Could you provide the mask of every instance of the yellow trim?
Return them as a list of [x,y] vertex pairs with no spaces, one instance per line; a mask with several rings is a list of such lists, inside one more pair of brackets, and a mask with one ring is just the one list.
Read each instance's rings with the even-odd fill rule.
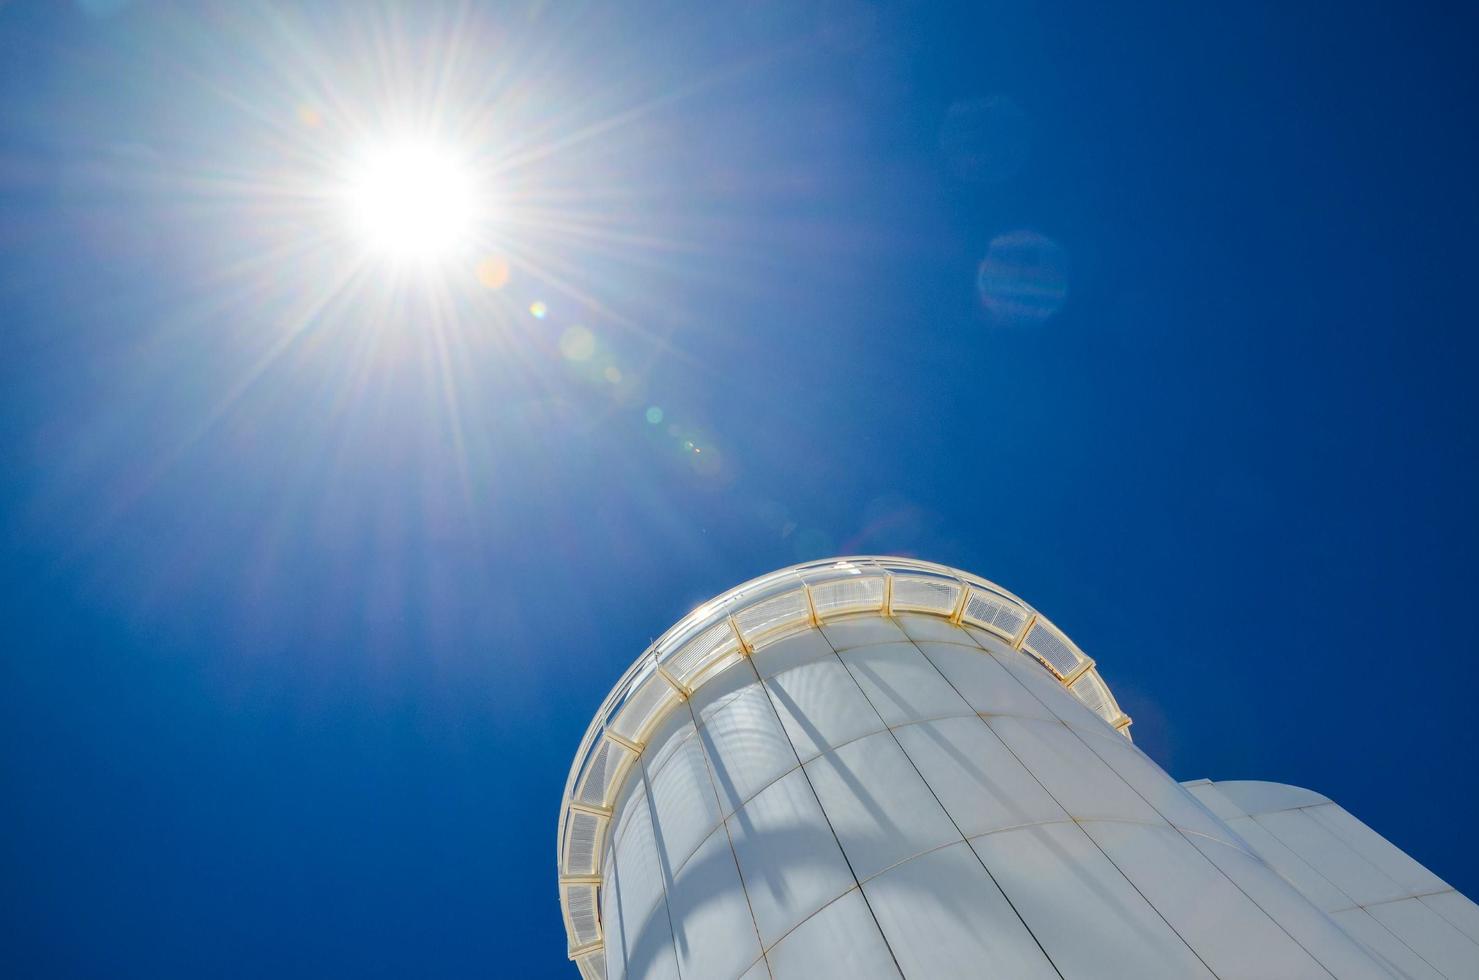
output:
[[632,741],[608,729],[603,732],[603,736],[614,743],[623,747],[636,754],[640,754],[643,750],[643,746]]
[[953,610],[950,615],[949,620],[953,625],[960,626],[970,597],[970,587],[964,583],[959,583],[960,587],[960,595]]
[[[611,808],[592,805],[572,800],[567,807],[573,811],[585,813],[589,815],[609,819],[613,812]],[[632,749],[631,743],[624,743],[627,748]],[[608,731],[607,735],[612,735]]]
[[678,695],[680,699],[686,701],[691,695],[692,691],[675,678],[659,663],[655,669],[659,675]]
[[893,586],[894,578],[892,574],[886,573],[883,577],[883,595],[880,609],[884,616],[889,617],[893,615],[892,605],[893,595]]
[[567,957],[572,961],[589,954],[604,949],[604,938],[600,939],[575,948],[567,948]]
[[748,642],[742,633],[735,617],[731,614],[728,618],[728,622],[739,644],[742,654],[747,657],[754,653],[754,646]]
[[1021,650],[1025,642],[1026,638],[1036,624],[1039,618],[1037,613],[1034,612],[1029,615],[1020,632],[1012,641],[1012,648],[1016,650]]
[[815,628],[820,628],[821,624],[821,620],[818,614],[810,586],[807,584],[803,583],[803,588],[809,612],[811,626]]
[[1095,661],[1085,655],[1083,661],[1068,675],[1062,676],[1062,684],[1066,687],[1068,687],[1096,666]]

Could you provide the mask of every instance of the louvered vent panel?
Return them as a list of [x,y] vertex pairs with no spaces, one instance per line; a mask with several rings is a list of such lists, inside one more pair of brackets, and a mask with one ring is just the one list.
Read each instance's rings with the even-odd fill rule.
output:
[[576,800],[594,806],[606,806],[614,788],[613,784],[633,756],[628,750],[603,737],[593,754],[590,763],[576,793]]
[[720,654],[711,658],[694,673],[684,678],[684,682],[695,688],[707,682],[711,676],[720,672],[744,658],[736,643]]
[[597,815],[571,810],[565,841],[565,851],[563,873],[569,875],[589,875],[597,872],[596,853],[606,821]]
[[798,589],[762,601],[737,613],[736,620],[746,640],[753,644],[761,637],[767,637],[771,634],[786,631],[788,627],[797,628],[810,626],[810,610],[803,590]]
[[811,587],[812,596],[819,617],[823,618],[844,613],[871,610],[880,610],[882,606],[884,585],[882,576],[859,575],[843,577],[819,583]]
[[1040,621],[1033,626],[1022,646],[1043,661],[1061,677],[1069,676],[1080,664],[1083,658],[1051,627],[1044,622]]
[[677,699],[676,691],[663,678],[653,671],[628,698],[610,726],[610,731],[630,741],[642,744],[652,726]]
[[893,610],[931,612],[948,615],[954,611],[962,586],[958,583],[940,579],[899,575],[894,578],[892,605]]
[[1073,683],[1070,687],[1071,692],[1084,704],[1109,723],[1118,719],[1119,711],[1107,687],[1092,669]]
[[962,616],[965,621],[992,631],[1010,641],[1015,639],[1025,623],[1028,614],[1019,607],[991,594],[973,588]]
[[669,653],[659,650],[659,661],[668,672],[685,684],[700,674],[711,661],[727,653],[738,650],[738,640],[726,618],[707,628],[677,649]]
[[597,889],[594,884],[565,884],[566,910],[570,929],[576,948],[602,939],[596,909],[596,897]]
[[599,949],[577,958],[576,963],[583,980],[606,980],[605,954],[604,949]]

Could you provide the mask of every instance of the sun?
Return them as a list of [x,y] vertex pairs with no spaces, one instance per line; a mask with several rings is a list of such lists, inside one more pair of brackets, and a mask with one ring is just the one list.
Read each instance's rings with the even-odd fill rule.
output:
[[344,196],[348,222],[355,238],[367,251],[397,262],[429,263],[458,257],[470,251],[486,203],[470,166],[454,148],[427,138],[397,138],[368,145],[357,155],[346,180]]

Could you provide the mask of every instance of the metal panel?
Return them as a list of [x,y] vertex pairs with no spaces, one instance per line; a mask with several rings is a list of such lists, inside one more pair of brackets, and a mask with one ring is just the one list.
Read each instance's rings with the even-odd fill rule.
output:
[[984,654],[974,643],[971,647],[917,640],[915,645],[977,713],[1004,714],[1053,720],[1054,716],[1045,705],[992,656]]
[[606,955],[606,980],[623,980],[625,973],[625,957],[626,953],[625,936],[620,907],[620,875],[613,854],[608,850],[604,863],[605,873],[602,885],[599,891],[599,909]]
[[766,788],[728,819],[729,833],[762,942],[767,948],[817,910],[856,884],[804,773],[799,768]]
[[861,736],[884,729],[883,721],[864,695],[849,672],[829,649],[825,660],[795,667],[768,679],[765,683],[774,707],[799,758],[804,762],[829,749]]
[[939,672],[912,643],[905,642],[859,647],[842,651],[838,654],[875,709],[890,726],[916,721],[955,715],[971,715],[975,712],[951,687]]
[[1305,808],[1304,812],[1367,861],[1411,894],[1416,895],[1446,890],[1450,887],[1425,867],[1334,802]]
[[964,629],[937,615],[903,613],[894,615],[895,620],[910,640],[957,644],[974,648],[978,647],[973,638]]
[[1191,835],[1186,839],[1211,860],[1246,894],[1273,918],[1333,976],[1345,980],[1393,980],[1389,970],[1266,864],[1242,850],[1198,835]]
[[1059,978],[1038,944],[966,843],[962,842],[920,855],[864,883],[863,889],[893,953],[906,976],[925,978],[948,977],[1001,977],[1052,980]]
[[1163,822],[1158,813],[1137,794],[1071,731],[1061,724],[995,715],[987,720],[991,728],[1073,818],[1127,819],[1156,823]]
[[1327,798],[1304,788],[1273,782],[1259,781],[1230,780],[1215,782],[1216,789],[1248,815],[1315,805],[1332,802]]
[[1361,908],[1352,908],[1332,913],[1332,917],[1340,927],[1410,980],[1446,980],[1443,976],[1409,947]]
[[1221,793],[1211,781],[1203,779],[1183,782],[1182,785],[1217,817],[1226,820],[1246,815],[1244,811]]
[[667,761],[684,746],[685,740],[697,740],[697,728],[689,711],[685,710],[672,713],[656,727],[642,756],[642,765],[649,778],[666,765]]
[[1449,891],[1423,896],[1421,900],[1462,932],[1472,940],[1479,942],[1479,905],[1455,891]]
[[1266,862],[1280,875],[1317,906],[1327,912],[1355,906],[1355,901],[1338,888],[1251,817],[1243,816],[1225,822]]
[[697,739],[689,738],[682,741],[663,767],[648,776],[650,797],[655,815],[655,837],[660,854],[667,867],[674,870],[681,868],[701,843],[721,821],[722,816],[704,756]]
[[[661,905],[664,892],[663,863],[659,860],[655,834],[646,797],[642,794],[633,798],[624,811],[615,849],[615,860],[620,873],[621,912],[629,938],[642,929],[655,908]],[[661,915],[666,921],[666,909],[659,909]]]
[[1216,838],[1239,847],[1241,842],[1225,823],[1216,817],[1182,786],[1173,780],[1141,751],[1125,740],[1118,738],[1088,738],[1083,741],[1119,775],[1166,820],[1177,827]]
[[794,634],[769,645],[757,649],[751,660],[760,678],[767,678],[799,666],[820,661],[835,662],[835,651],[820,631],[808,627],[805,631]]
[[890,733],[884,732],[856,740],[807,764],[806,768],[828,818],[859,881],[916,854],[960,837],[957,831]]
[[853,889],[819,911],[801,924],[767,953],[773,980],[816,980],[827,977],[837,977],[849,980],[899,980],[900,976],[891,954],[860,891]]
[[968,837],[1025,824],[1069,819],[1067,814],[979,717],[924,722],[899,728],[894,735],[961,831]]
[[750,660],[746,659],[727,668],[713,677],[700,689],[694,692],[688,700],[688,707],[700,725],[706,723],[736,696],[760,680]]
[[740,980],[771,980],[772,974],[767,965],[766,961],[762,958],[750,966],[740,978]]
[[681,976],[685,978],[735,977],[761,955],[761,950],[737,869],[726,829],[722,827],[705,840],[688,864],[677,874],[669,890],[669,901],[672,908],[681,911],[672,921]]
[[1368,906],[1366,911],[1450,980],[1479,980],[1479,946],[1433,910],[1417,899],[1411,898]]
[[1312,957],[1176,830],[1166,827],[1106,821],[1088,821],[1080,825],[1140,893],[1221,980],[1264,980],[1275,977],[1318,977],[1324,972]]
[[1056,717],[1067,723],[1080,728],[1102,732],[1107,728],[1106,723],[1064,689],[1047,669],[1029,658],[1014,652],[1000,653],[987,648],[995,660],[1006,669]]
[[907,637],[901,628],[892,620],[876,616],[863,616],[823,623],[821,630],[829,642],[839,652],[850,648],[885,643],[899,643],[907,641]]
[[1284,810],[1270,813],[1256,814],[1252,818],[1310,864],[1313,868],[1361,905],[1365,906],[1404,897],[1406,891],[1355,852],[1302,810]]
[[747,687],[715,713],[700,727],[700,735],[713,770],[713,782],[725,815],[800,763],[781,726],[764,688],[757,682]]
[[971,844],[1064,978],[1185,978],[1214,976],[1076,824],[1060,823],[1009,830],[974,839]]
[[679,973],[667,902],[661,899],[643,915],[634,919],[628,912],[628,906],[622,894],[621,899],[624,950],[626,954],[626,980],[678,980]]

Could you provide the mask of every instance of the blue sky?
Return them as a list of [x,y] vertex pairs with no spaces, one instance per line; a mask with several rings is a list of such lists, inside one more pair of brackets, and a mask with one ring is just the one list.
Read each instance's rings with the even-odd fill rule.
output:
[[[1101,666],[1147,751],[1178,778],[1273,778],[1326,792],[1468,894],[1479,893],[1479,853],[1456,834],[1477,800],[1470,744],[1478,548],[1474,302],[1479,206],[1472,30],[1453,6],[1377,3],[1202,5],[857,3],[260,5],[10,1],[0,6],[0,755],[8,803],[0,831],[5,973],[18,976],[473,976],[511,957],[520,976],[569,976],[555,891],[554,822],[569,761],[591,713],[628,661],[693,604],[768,569],[834,553],[907,553],[998,580],[1051,615]],[[494,167],[508,216],[473,255],[398,278],[371,264],[353,276],[319,197],[357,132],[406,115],[435,120]]]

